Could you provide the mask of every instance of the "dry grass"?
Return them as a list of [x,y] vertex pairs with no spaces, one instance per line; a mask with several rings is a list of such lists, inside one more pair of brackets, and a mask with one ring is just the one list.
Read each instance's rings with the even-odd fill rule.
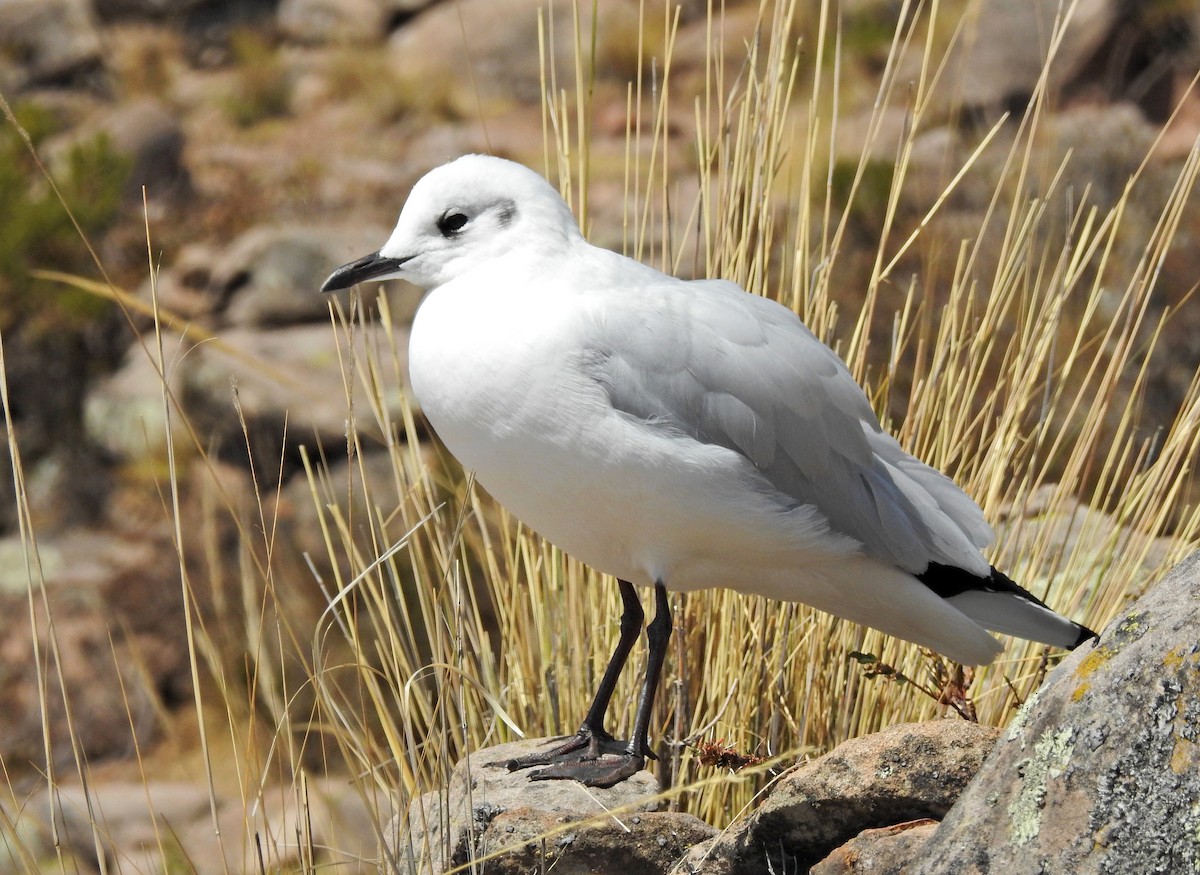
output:
[[[1138,245],[1143,256],[1132,278],[1116,289],[1106,269],[1118,238],[1129,248],[1122,214],[1138,193],[1136,176],[1109,210],[1059,190],[1057,167],[1041,175],[1035,145],[1047,108],[1040,91],[1025,116],[986,130],[945,191],[914,223],[899,219],[900,197],[917,137],[928,127],[949,27],[935,3],[920,11],[907,5],[879,86],[876,137],[885,106],[905,105],[910,115],[880,212],[880,242],[859,312],[845,313],[834,300],[852,209],[832,193],[842,65],[837,4],[810,4],[820,35],[800,53],[792,42],[796,3],[764,5],[760,35],[733,82],[719,53],[710,58],[704,88],[693,105],[695,160],[683,170],[665,128],[674,97],[669,53],[648,72],[642,48],[633,53],[626,191],[626,251],[668,268],[724,276],[788,303],[843,354],[882,412],[907,410],[895,429],[907,448],[954,475],[1000,525],[993,561],[1051,604],[1098,629],[1197,542],[1200,520],[1184,489],[1200,435],[1200,384],[1194,383],[1175,423],[1151,445],[1138,433],[1137,400],[1161,325],[1147,325],[1157,274],[1197,175],[1196,152],[1185,163],[1160,222]],[[351,420],[345,465],[314,449],[304,458],[327,553],[311,564],[328,606],[313,625],[282,600],[272,484],[255,484],[256,520],[218,489],[212,515],[237,519],[242,547],[226,609],[238,628],[216,634],[211,616],[188,615],[200,743],[214,799],[231,763],[246,812],[244,836],[224,839],[252,843],[272,786],[303,804],[311,772],[347,770],[383,834],[388,810],[440,785],[462,754],[515,737],[573,731],[616,636],[619,605],[613,584],[538,539],[477,490],[445,454],[421,441],[411,410],[388,407],[403,379],[394,343],[342,361]],[[932,654],[805,608],[717,591],[690,596],[677,607],[677,638],[652,732],[672,780],[671,801],[720,826],[744,813],[777,765],[896,722],[929,719],[947,710],[915,686],[869,677],[853,652],[871,653],[906,677],[936,685],[953,671]],[[546,72],[546,165],[583,218],[593,177],[588,123],[593,48],[580,40],[575,70]],[[956,184],[999,150],[991,211],[956,253],[955,279],[939,301],[908,275],[908,260]],[[982,722],[1003,725],[1057,657],[1040,646],[1013,640],[999,662],[976,672],[967,691]],[[768,761],[733,775],[702,766],[687,745],[717,739]],[[321,852],[299,837],[269,840],[261,857],[315,872]],[[1079,536],[1068,544],[1043,520],[1075,512],[1075,497],[1107,510],[1120,529],[1085,514]],[[30,622],[42,615],[35,537],[22,502],[22,533],[30,561]],[[980,267],[985,224],[1006,228],[992,271]],[[872,369],[871,326],[892,324],[886,367]],[[386,478],[367,466],[369,433],[383,434],[390,465]],[[367,317],[337,311],[332,324],[346,351]],[[684,172],[699,175],[696,202],[676,203],[675,182]],[[870,165],[866,143],[846,197],[857,199]],[[655,9],[654,32],[670,47],[677,21]],[[181,581],[190,604],[204,586],[181,559]],[[683,214],[695,238],[671,239],[669,218]],[[173,462],[168,504],[178,522],[180,473]],[[639,677],[630,670],[614,699],[632,702]],[[907,290],[896,313],[880,302],[888,287]],[[900,81],[902,58],[919,58],[915,79]],[[0,832],[22,848],[15,823],[0,820]],[[80,757],[73,777],[86,785],[91,767]],[[20,449],[10,431],[10,450],[20,486]],[[178,527],[181,557],[197,536]],[[1175,538],[1169,549],[1152,549],[1161,534]],[[1021,513],[1035,499],[1041,508],[1036,519]],[[617,714],[615,729],[627,729],[632,714]],[[398,861],[383,861],[380,870],[407,871]],[[182,415],[164,388],[166,410]],[[302,666],[299,683],[284,664]],[[45,777],[51,791],[66,776]]]

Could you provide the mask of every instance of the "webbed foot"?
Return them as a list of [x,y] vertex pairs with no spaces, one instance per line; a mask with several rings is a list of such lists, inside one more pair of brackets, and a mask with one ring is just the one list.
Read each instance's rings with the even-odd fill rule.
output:
[[603,787],[612,786],[640,771],[645,763],[645,756],[629,752],[629,742],[617,740],[605,732],[597,733],[582,728],[579,733],[546,750],[501,762],[489,763],[513,771],[540,766],[546,767],[530,773],[529,780],[546,780],[575,779],[588,786]]

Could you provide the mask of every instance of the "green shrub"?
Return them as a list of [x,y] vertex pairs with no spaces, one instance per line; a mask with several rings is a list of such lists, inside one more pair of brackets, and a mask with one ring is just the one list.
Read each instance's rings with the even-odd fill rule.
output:
[[[76,273],[91,273],[91,257],[79,237],[80,231],[90,239],[109,229],[115,222],[131,161],[116,151],[107,135],[101,134],[70,147],[56,182],[79,225],[78,231],[28,149],[19,131],[11,124],[0,129],[0,331],[9,331],[17,327],[37,331],[69,329],[94,319],[109,303],[91,294],[69,290],[30,277],[30,269],[43,268]],[[48,112],[28,103],[14,108],[14,116],[36,147],[55,131],[55,126]]]

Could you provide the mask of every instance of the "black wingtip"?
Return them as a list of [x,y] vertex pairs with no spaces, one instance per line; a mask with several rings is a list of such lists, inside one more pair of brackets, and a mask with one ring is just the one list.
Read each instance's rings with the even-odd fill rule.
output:
[[1095,643],[1099,643],[1099,634],[1087,627],[1080,624],[1076,624],[1079,630],[1079,635],[1069,649],[1073,650],[1089,641]]
[[993,567],[988,577],[983,577],[959,567],[935,562],[931,562],[923,572],[914,576],[942,598],[950,598],[971,591],[979,591],[999,593],[1006,592],[1032,602],[1042,607],[1048,607],[1042,601],[1017,584],[1009,577]]
[[[1093,630],[1057,614],[1042,601],[1001,572],[993,567],[988,577],[979,576],[961,568],[931,562],[923,573],[914,576],[941,597],[949,600],[968,592],[979,592],[1011,595],[1054,614],[1063,627],[1046,638],[1038,637],[1031,639],[1073,650],[1088,641],[1098,641],[1099,635]],[[974,616],[968,610],[968,614],[985,627],[994,631],[1006,631],[1028,639],[1030,634],[990,625],[986,617]],[[1073,639],[1069,637],[1073,630],[1076,634]]]

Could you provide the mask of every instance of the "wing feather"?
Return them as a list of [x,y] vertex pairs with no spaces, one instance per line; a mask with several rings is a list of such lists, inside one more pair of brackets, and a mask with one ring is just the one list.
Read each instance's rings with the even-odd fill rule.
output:
[[767,299],[749,295],[731,282],[710,280],[686,282],[647,275],[644,283],[627,291],[620,308],[609,306],[596,315],[602,341],[585,356],[587,372],[603,386],[614,409],[654,427],[669,428],[694,439],[732,449],[753,463],[789,506],[814,505],[837,531],[860,540],[866,553],[917,574],[936,561],[986,575],[990,568],[978,550],[990,543],[992,533],[977,505],[946,477],[906,453],[893,438],[883,432],[865,394],[836,354],[818,340],[789,309]]

